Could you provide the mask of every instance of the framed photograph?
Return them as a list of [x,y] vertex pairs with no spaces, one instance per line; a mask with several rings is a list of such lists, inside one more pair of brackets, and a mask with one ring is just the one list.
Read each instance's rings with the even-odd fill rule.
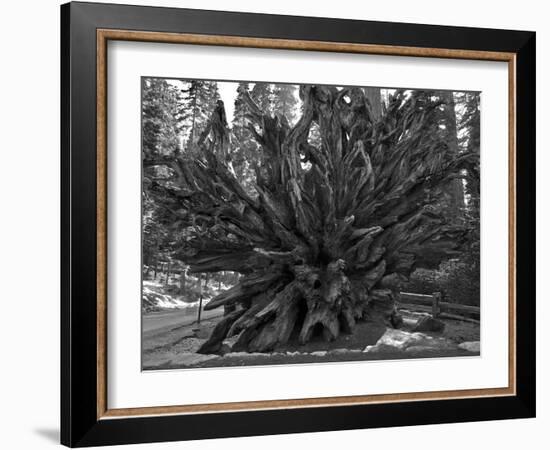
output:
[[61,7],[62,215],[61,442],[70,447],[535,417],[535,32],[515,31],[70,2]]

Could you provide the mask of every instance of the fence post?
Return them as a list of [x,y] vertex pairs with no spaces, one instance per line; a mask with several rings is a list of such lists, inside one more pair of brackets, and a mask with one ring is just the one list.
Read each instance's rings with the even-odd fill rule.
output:
[[202,273],[199,273],[198,281],[199,287],[199,304],[197,322],[199,324],[201,323],[201,319],[202,305],[203,299],[202,280]]
[[439,292],[434,292],[432,295],[433,299],[432,306],[432,314],[433,318],[437,318],[438,317],[440,313],[440,309],[441,293]]
[[170,260],[167,264],[166,276],[165,285],[167,286],[169,282],[170,273],[171,269],[171,263]]

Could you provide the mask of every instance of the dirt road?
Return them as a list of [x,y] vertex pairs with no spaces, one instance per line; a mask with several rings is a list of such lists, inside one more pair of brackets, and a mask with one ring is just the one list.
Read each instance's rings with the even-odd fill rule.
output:
[[[176,328],[186,326],[197,321],[198,306],[193,306],[182,309],[173,309],[147,313],[143,315],[142,327],[143,339],[146,340],[159,335],[170,332]],[[211,311],[202,311],[201,319],[208,319],[223,315],[223,308],[219,308]]]

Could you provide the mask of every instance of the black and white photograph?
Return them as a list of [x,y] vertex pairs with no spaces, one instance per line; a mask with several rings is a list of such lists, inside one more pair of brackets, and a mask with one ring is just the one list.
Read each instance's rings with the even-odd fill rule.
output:
[[150,370],[469,356],[480,356],[480,92],[449,91],[417,89],[142,77],[142,370]]

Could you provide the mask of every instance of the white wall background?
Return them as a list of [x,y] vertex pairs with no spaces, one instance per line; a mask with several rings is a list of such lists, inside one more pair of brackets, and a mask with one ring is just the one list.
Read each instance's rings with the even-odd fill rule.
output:
[[[59,83],[59,0],[28,0],[24,2],[5,2],[0,19],[2,66],[0,73],[0,148],[2,152],[0,179],[0,387],[0,447],[12,449],[41,449],[57,445],[59,414]],[[450,3],[437,0],[362,2],[352,0],[310,1],[280,0],[262,3],[256,0],[181,0],[147,1],[131,0],[127,3],[226,10],[437,24],[532,30],[537,31],[537,65],[538,95],[537,104],[538,240],[537,271],[539,282],[537,290],[538,325],[538,419],[308,434],[133,446],[126,448],[191,449],[258,449],[300,448],[335,449],[348,445],[353,448],[456,449],[489,447],[494,449],[543,448],[547,445],[550,422],[550,389],[548,385],[550,354],[546,345],[550,339],[548,294],[541,282],[550,269],[544,254],[550,250],[549,235],[543,232],[548,227],[550,186],[543,170],[550,165],[548,136],[544,134],[550,115],[542,109],[550,103],[549,89],[543,90],[542,81],[550,77],[549,63],[550,33],[547,22],[549,15],[543,2],[532,0],[489,2],[466,0]]]

